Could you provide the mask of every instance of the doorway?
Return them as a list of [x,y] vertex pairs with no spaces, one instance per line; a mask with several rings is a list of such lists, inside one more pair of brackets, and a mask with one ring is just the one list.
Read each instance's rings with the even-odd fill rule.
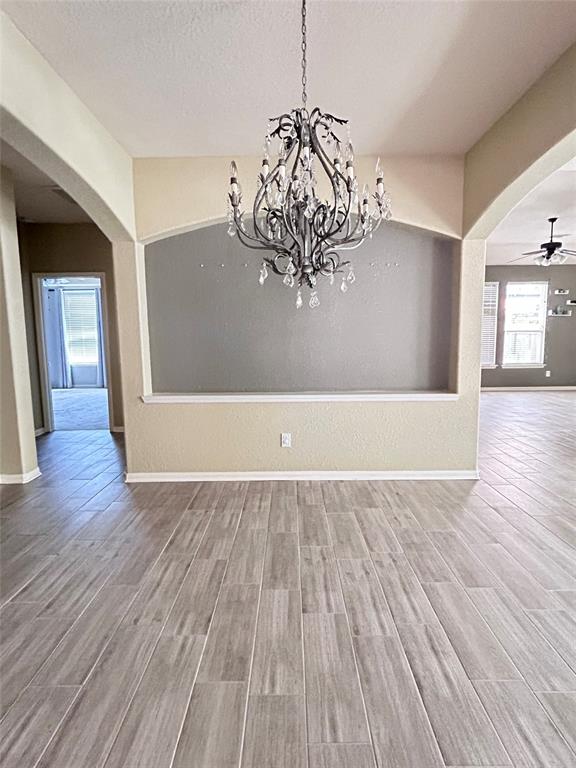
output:
[[35,297],[45,430],[108,430],[110,426],[110,399],[106,334],[105,286],[101,275],[34,275]]

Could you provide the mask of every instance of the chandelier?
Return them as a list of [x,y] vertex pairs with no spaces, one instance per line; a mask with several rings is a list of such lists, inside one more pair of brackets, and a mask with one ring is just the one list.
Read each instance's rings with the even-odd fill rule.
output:
[[[242,203],[242,191],[235,162],[231,162],[228,201],[228,235],[237,237],[247,247],[265,252],[258,281],[263,285],[270,272],[281,277],[285,286],[297,288],[296,308],[303,306],[302,288],[310,289],[309,307],[319,307],[317,285],[319,278],[325,278],[333,285],[337,275],[341,277],[340,289],[344,294],[355,280],[353,265],[343,254],[359,246],[377,230],[383,220],[391,217],[390,198],[385,189],[380,159],[376,166],[376,187],[372,196],[366,184],[360,193],[354,165],[354,152],[349,136],[344,143],[339,134],[348,121],[323,112],[316,106],[310,113],[307,108],[307,58],[306,0],[302,0],[301,28],[302,42],[302,106],[269,121],[264,146],[264,151],[250,222],[246,221]],[[276,164],[271,168],[270,150],[273,139],[279,144]]]

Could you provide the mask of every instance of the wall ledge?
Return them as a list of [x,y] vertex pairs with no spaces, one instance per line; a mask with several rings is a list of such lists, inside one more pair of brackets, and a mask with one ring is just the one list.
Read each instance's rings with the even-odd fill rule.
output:
[[0,485],[19,484],[25,484],[41,476],[41,471],[37,466],[36,468],[26,473],[20,474],[0,474]]
[[551,385],[547,386],[544,385],[540,386],[513,386],[491,387],[482,387],[481,392],[497,392],[514,391],[518,392],[525,391],[576,391],[576,386],[568,385]]
[[275,403],[298,402],[404,402],[423,401],[427,402],[448,401],[455,401],[459,399],[459,394],[450,392],[385,392],[368,391],[364,392],[313,392],[291,393],[226,393],[184,394],[164,394],[158,393],[140,396],[144,404],[191,404],[214,403],[262,403],[271,402]]
[[158,472],[148,473],[130,472],[125,474],[125,482],[130,483],[167,482],[208,482],[245,481],[287,480],[359,480],[363,481],[370,480],[476,480],[480,478],[477,470],[378,470],[371,471],[353,470],[297,470],[295,471],[265,471],[227,472]]

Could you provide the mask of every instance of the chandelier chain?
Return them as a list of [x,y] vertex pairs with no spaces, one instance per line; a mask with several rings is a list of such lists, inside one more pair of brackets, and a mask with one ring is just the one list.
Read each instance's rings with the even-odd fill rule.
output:
[[302,69],[302,76],[301,80],[302,84],[302,102],[304,107],[306,107],[307,99],[307,36],[306,15],[307,11],[306,6],[306,0],[302,0],[302,23],[301,27],[302,39],[301,43],[302,57],[301,65]]

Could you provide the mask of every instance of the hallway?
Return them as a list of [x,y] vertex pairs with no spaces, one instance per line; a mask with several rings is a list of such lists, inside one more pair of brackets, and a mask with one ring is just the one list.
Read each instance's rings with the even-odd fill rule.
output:
[[104,388],[73,388],[69,389],[52,389],[52,395],[54,426],[54,430],[105,430],[109,429],[108,398],[108,391]]
[[2,722],[0,726],[0,761],[5,768],[199,768],[240,765],[244,768],[431,768],[447,766],[575,766],[576,753],[576,392],[515,392],[482,395],[480,481],[292,482],[123,484],[122,441],[105,431],[55,432],[38,440],[42,477],[25,486],[2,487]]

